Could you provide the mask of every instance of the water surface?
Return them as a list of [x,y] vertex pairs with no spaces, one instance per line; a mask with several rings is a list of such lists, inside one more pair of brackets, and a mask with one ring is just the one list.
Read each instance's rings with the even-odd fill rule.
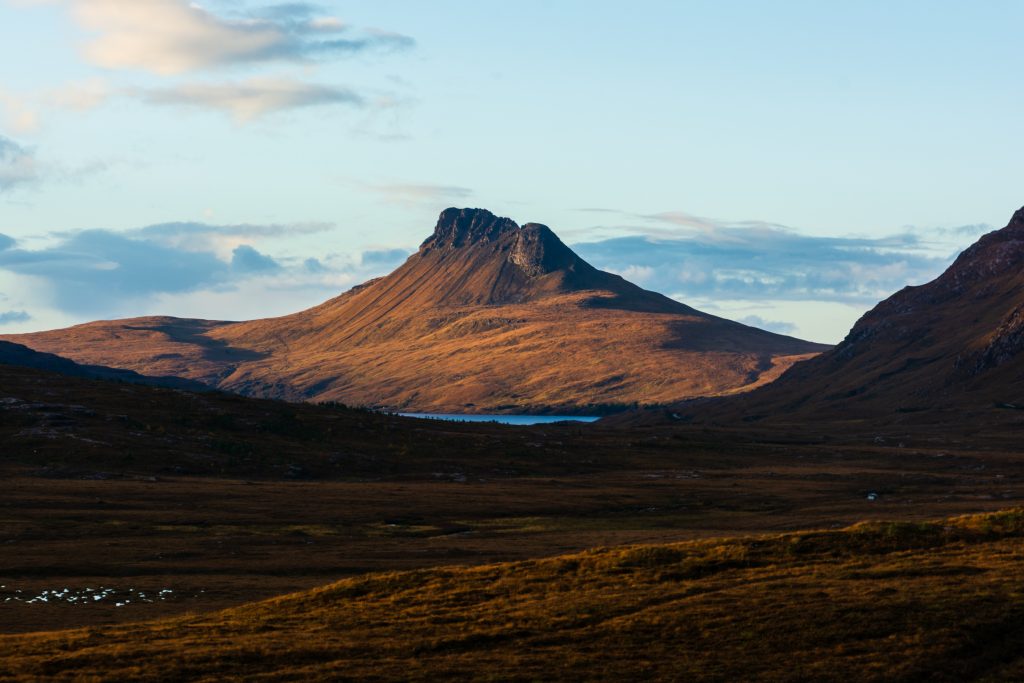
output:
[[512,425],[525,425],[548,424],[558,422],[581,422],[588,423],[598,420],[599,416],[530,415],[480,414],[441,414],[419,413],[399,413],[399,415],[415,418],[465,422],[493,422]]

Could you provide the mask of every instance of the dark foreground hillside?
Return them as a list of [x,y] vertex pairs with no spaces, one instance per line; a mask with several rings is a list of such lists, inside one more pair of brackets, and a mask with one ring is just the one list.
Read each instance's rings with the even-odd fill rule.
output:
[[844,526],[865,519],[917,520],[998,509],[1024,502],[1024,467],[1018,433],[952,423],[943,429],[879,428],[869,424],[836,432],[815,424],[796,430],[707,429],[674,425],[615,430],[596,425],[548,425],[528,428],[421,421],[341,408],[250,399],[216,392],[202,394],[75,378],[0,364],[0,634],[116,624],[231,607],[372,572],[474,565],[560,555],[596,547]]
[[1019,569],[1024,547],[1024,512],[1016,510],[931,523],[867,523],[843,530],[597,550],[560,557],[469,569],[449,568],[379,574],[221,612],[118,627],[0,637],[0,668],[5,680],[167,680],[244,678],[251,680],[837,680],[1019,680],[1024,673],[1024,580]]

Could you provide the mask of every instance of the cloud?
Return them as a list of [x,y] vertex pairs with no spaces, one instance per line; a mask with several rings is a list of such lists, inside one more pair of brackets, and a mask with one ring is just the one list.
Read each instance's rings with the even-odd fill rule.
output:
[[55,110],[61,110],[79,113],[93,109],[105,103],[118,93],[103,79],[93,79],[68,83],[58,87],[31,91],[14,92],[0,87],[0,118],[8,129],[20,134],[37,133],[42,127],[45,113]]
[[0,193],[10,190],[17,186],[30,183],[38,179],[39,171],[38,164],[33,152],[8,138],[0,136]]
[[[313,4],[299,2],[253,7],[241,2],[221,2],[218,13],[200,3],[176,0],[15,0],[15,5],[65,5],[87,36],[83,52],[88,63],[111,70],[141,70],[167,77],[233,67],[259,68],[281,62],[307,67],[323,60],[372,52],[388,53],[413,47],[416,42],[408,36],[372,28],[355,28]],[[363,92],[335,83],[316,83],[291,75],[257,73],[249,77],[226,80],[165,79],[163,84],[142,86],[104,76],[44,90],[13,93],[0,88],[0,113],[7,128],[21,133],[38,131],[46,114],[55,110],[82,112],[118,99],[131,99],[154,106],[189,107],[222,112],[242,123],[285,110],[331,105],[365,108],[371,115],[395,108],[406,100],[393,94]]]
[[40,102],[51,107],[80,112],[91,110],[105,103],[114,93],[112,87],[103,79],[94,78],[88,80],[70,83],[61,87],[44,91],[38,98]]
[[26,311],[13,311],[0,312],[0,326],[15,323],[29,322],[32,318]]
[[240,245],[233,250],[231,265],[232,270],[238,273],[253,273],[273,271],[280,269],[280,264],[274,259],[259,252],[253,247],[249,245]]
[[656,220],[690,228],[690,235],[667,237],[667,232],[654,229],[655,235],[618,237],[574,245],[575,250],[596,266],[635,278],[645,286],[682,299],[705,297],[729,300],[828,301],[869,306],[909,283],[928,281],[940,273],[950,259],[934,255],[930,245],[914,234],[905,233],[876,238],[842,238],[806,236],[769,223],[750,221],[729,226],[680,214],[660,214]]
[[430,204],[451,203],[471,197],[475,192],[470,188],[454,185],[420,184],[378,184],[356,183],[363,187],[384,197],[387,201],[396,203],[413,205],[426,203]]
[[651,280],[655,275],[655,269],[649,266],[631,264],[621,269],[610,269],[608,270],[634,283],[643,285]]
[[360,262],[362,266],[377,267],[395,267],[399,265],[407,259],[411,252],[407,249],[394,249],[366,250],[361,255]]
[[[41,119],[40,111],[63,110],[77,112],[86,111],[118,98],[135,100],[149,105],[199,108],[226,113],[239,123],[244,123],[269,114],[291,109],[330,105],[346,105],[351,107],[382,106],[378,99],[370,99],[348,88],[312,83],[290,78],[252,78],[240,81],[216,82],[188,82],[166,87],[115,87],[100,81],[74,83],[55,89],[13,97],[0,91],[0,104],[11,121],[32,122],[25,130],[37,130]],[[18,102],[19,109],[14,109],[10,102]]]
[[0,252],[0,268],[22,275],[40,278],[52,287],[56,306],[62,310],[91,311],[103,310],[103,302],[139,298],[156,292],[183,291],[224,280],[230,273],[229,266],[212,254],[186,252],[104,230],[87,230],[75,234],[56,246],[40,250],[8,249]]
[[90,34],[82,53],[94,65],[112,69],[139,69],[162,75],[170,75],[228,66],[279,61],[304,62],[328,57],[358,54],[370,51],[392,51],[412,47],[416,42],[408,36],[370,29],[356,30],[334,16],[320,14],[319,7],[305,3],[292,3],[235,12],[232,16],[219,15],[200,5],[186,0],[50,0],[47,4],[68,4],[76,22]]
[[216,225],[198,222],[170,222],[152,225],[128,231],[124,233],[132,238],[152,241],[163,246],[186,251],[198,252],[211,251],[223,259],[229,260],[235,248],[255,240],[296,236],[326,232],[334,228],[334,224],[318,222],[306,223],[257,225],[251,224]]
[[41,325],[56,319],[62,324],[90,319],[154,314],[207,315],[224,319],[237,318],[242,310],[256,316],[281,313],[318,303],[360,282],[390,272],[409,252],[403,249],[375,249],[360,253],[342,254],[320,253],[316,256],[276,257],[256,247],[252,242],[326,230],[332,226],[318,223],[289,225],[214,225],[190,222],[171,222],[119,232],[100,229],[49,234],[56,242],[42,249],[19,248],[13,239],[0,234],[0,270],[13,274],[7,281],[34,311],[33,320]]
[[366,104],[365,98],[350,89],[305,83],[301,81],[279,78],[275,79],[251,79],[241,82],[184,84],[168,88],[133,88],[123,91],[128,95],[148,104],[192,107],[217,110],[228,114],[238,122],[243,123],[274,112],[306,107],[343,104],[360,108]]
[[328,272],[328,268],[318,259],[314,257],[309,257],[303,261],[303,268],[307,273],[316,274],[320,274]]
[[789,322],[781,321],[773,321],[767,320],[758,315],[747,315],[737,321],[744,324],[786,335],[792,335],[797,332],[797,325]]
[[20,134],[32,133],[40,129],[40,118],[39,113],[30,98],[18,96],[0,87],[0,112],[3,116],[2,121],[6,128]]

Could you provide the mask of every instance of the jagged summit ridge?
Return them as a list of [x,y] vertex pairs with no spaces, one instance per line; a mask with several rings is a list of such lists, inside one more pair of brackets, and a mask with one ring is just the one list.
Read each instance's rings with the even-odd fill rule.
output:
[[433,249],[456,248],[495,241],[501,237],[518,231],[519,227],[512,219],[496,216],[486,209],[470,208],[459,209],[452,207],[441,212],[433,234],[422,244],[421,251],[429,251]]
[[[539,223],[527,223],[521,227],[510,218],[496,216],[486,209],[472,208],[450,208],[441,212],[433,233],[421,246],[419,257],[440,258],[442,262],[459,261],[469,262],[470,249],[478,256],[497,263],[509,263],[529,279],[559,272],[568,274],[597,272],[594,268],[580,258],[547,226]],[[504,276],[500,269],[494,275],[499,279]],[[480,263],[475,263],[473,268],[480,269]]]

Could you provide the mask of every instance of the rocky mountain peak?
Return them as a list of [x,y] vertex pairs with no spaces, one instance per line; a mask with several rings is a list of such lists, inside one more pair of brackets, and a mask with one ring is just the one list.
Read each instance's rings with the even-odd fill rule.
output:
[[499,217],[484,209],[472,208],[448,208],[441,213],[432,236],[424,242],[422,249],[426,250],[440,248],[458,248],[475,244],[492,242],[504,235],[517,231],[520,227],[509,218]]
[[[880,303],[857,322],[845,340],[835,349],[839,357],[851,356],[863,349],[865,341],[883,336],[891,340],[910,341],[923,336],[922,327],[931,318],[929,312],[952,306],[959,301],[970,300],[976,309],[986,300],[999,300],[1016,286],[1011,283],[1024,264],[1024,208],[1015,212],[1006,227],[986,234],[959,255],[952,265],[936,279],[924,285],[907,287]],[[1000,345],[979,362],[980,366],[989,367],[1002,363],[1011,349],[1015,353],[1024,348],[1024,313],[1018,308],[1008,312],[992,336],[993,340],[1010,340],[1005,344]]]
[[508,260],[519,267],[529,276],[536,276],[560,270],[570,270],[580,259],[546,225],[530,223],[523,226],[519,232],[515,243],[509,255]]
[[954,263],[937,281],[957,292],[962,291],[966,286],[1001,274],[1019,267],[1024,260],[1024,207],[1015,212],[1007,226],[999,230],[986,234],[959,256]]

